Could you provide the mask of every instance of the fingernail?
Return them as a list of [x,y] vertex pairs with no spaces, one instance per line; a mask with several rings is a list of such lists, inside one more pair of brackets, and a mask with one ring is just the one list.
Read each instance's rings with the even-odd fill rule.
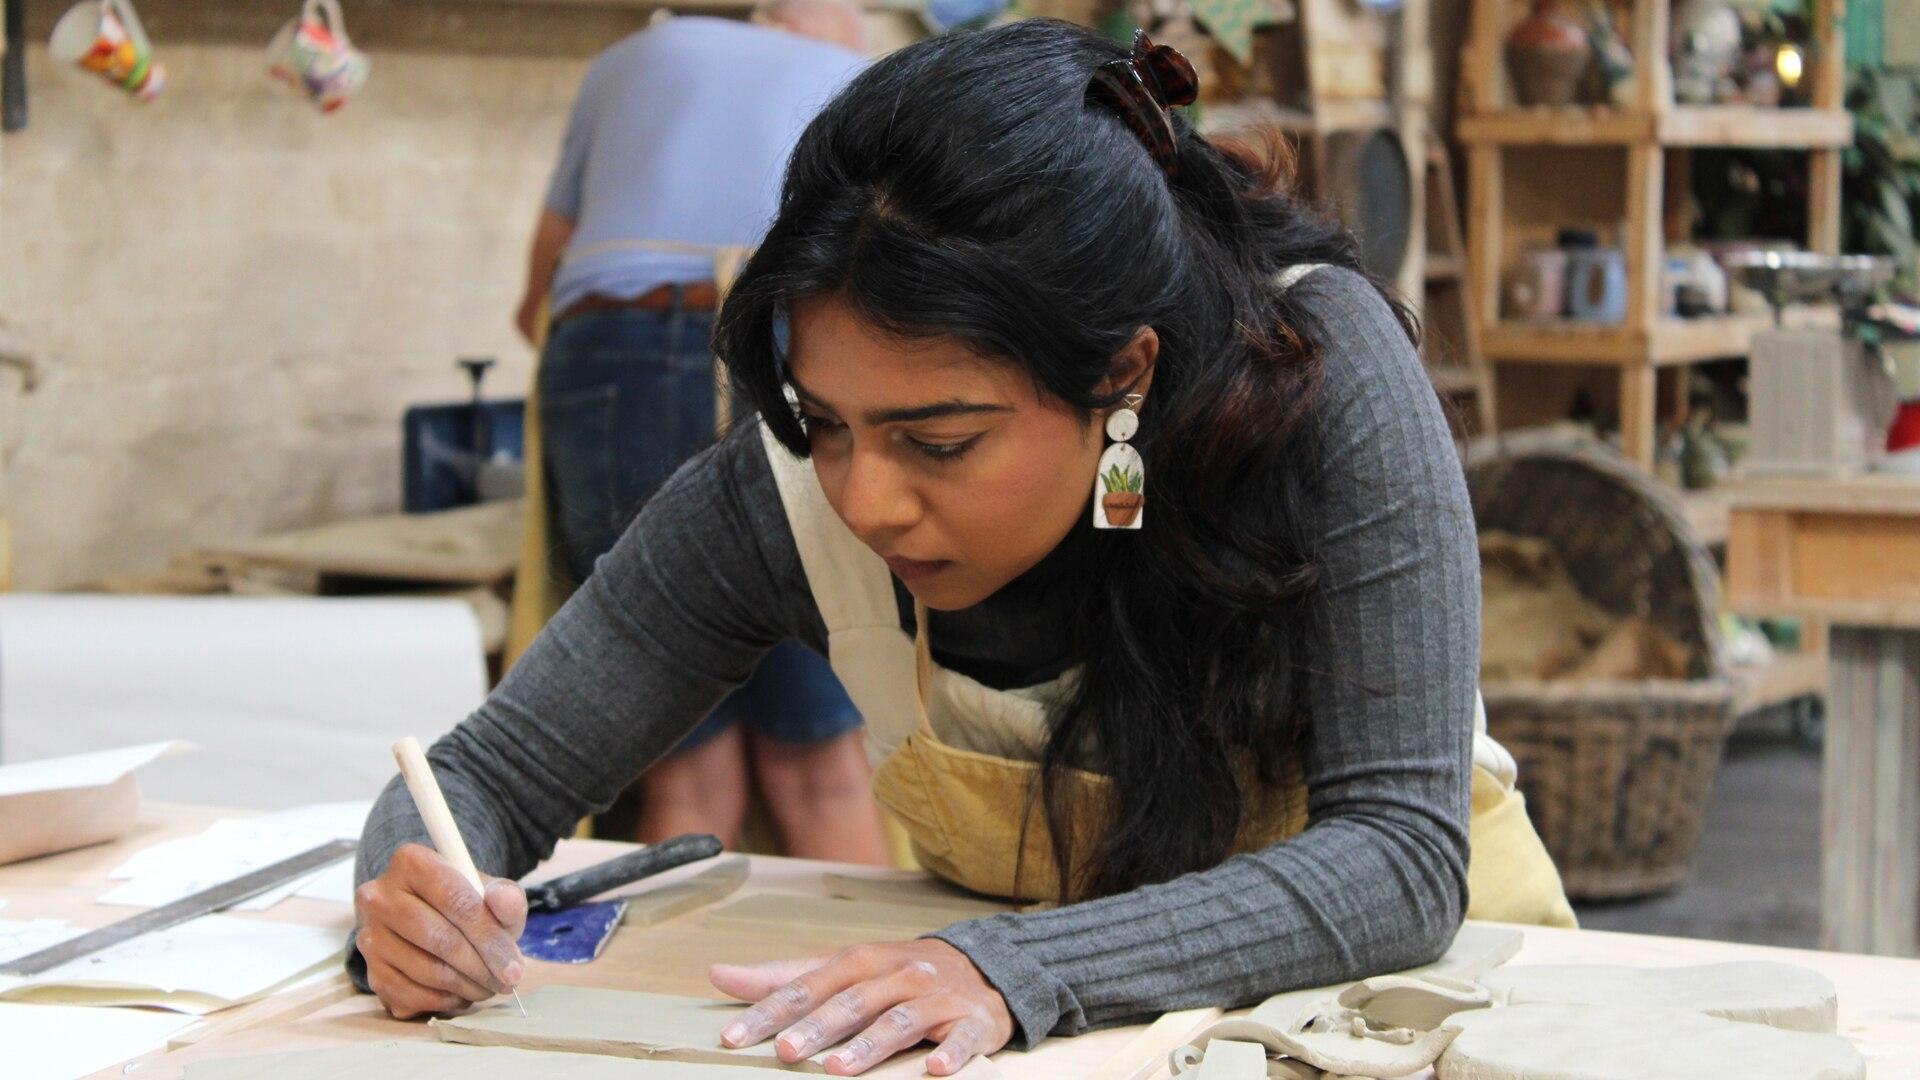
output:
[[503,973],[505,980],[510,984],[517,984],[523,976],[524,972],[523,966],[518,960],[508,964]]
[[851,1064],[851,1059],[848,1055],[840,1053],[835,1053],[824,1060],[823,1066],[831,1068],[848,1068]]
[[927,1063],[929,1070],[937,1069],[944,1070],[949,1066],[947,1060],[941,1053],[934,1053],[927,1058]]
[[731,1046],[737,1046],[745,1039],[746,1031],[744,1024],[736,1022],[727,1026],[723,1031],[721,1037],[723,1042]]

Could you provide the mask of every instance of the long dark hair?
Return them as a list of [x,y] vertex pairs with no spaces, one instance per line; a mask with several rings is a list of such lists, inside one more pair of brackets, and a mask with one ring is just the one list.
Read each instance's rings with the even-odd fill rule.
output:
[[[824,109],[801,137],[786,176],[777,220],[731,290],[714,335],[738,399],[758,409],[781,444],[805,456],[808,439],[784,397],[785,361],[776,327],[795,300],[832,293],[879,329],[915,338],[949,337],[1023,367],[1048,391],[1088,416],[1123,396],[1096,394],[1114,356],[1145,324],[1157,330],[1161,348],[1135,442],[1148,464],[1149,506],[1143,531],[1100,534],[1078,525],[1073,656],[1084,674],[1052,720],[1040,785],[1063,895],[1111,894],[1216,864],[1231,851],[1249,806],[1247,783],[1279,784],[1308,719],[1301,675],[1316,567],[1302,535],[1303,471],[1286,459],[1312,453],[1306,423],[1319,370],[1312,319],[1270,281],[1287,266],[1312,262],[1359,268],[1351,239],[1304,209],[1289,193],[1277,159],[1208,142],[1177,116],[1177,168],[1164,171],[1116,115],[1085,96],[1095,66],[1128,55],[1121,45],[1070,23],[1037,19],[918,43],[875,63]],[[1061,770],[1087,752],[1116,785],[1104,836],[1076,854]]]

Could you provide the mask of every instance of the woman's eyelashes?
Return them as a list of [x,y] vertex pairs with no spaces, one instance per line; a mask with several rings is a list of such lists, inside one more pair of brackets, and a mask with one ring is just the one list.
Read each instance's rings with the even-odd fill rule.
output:
[[961,457],[976,445],[981,436],[977,435],[955,443],[932,443],[909,437],[907,441],[915,451],[932,460],[939,462],[951,462]]
[[[978,434],[953,442],[932,442],[902,434],[901,441],[914,452],[931,461],[944,463],[957,460],[977,444],[983,435]],[[830,437],[839,437],[847,433],[847,426],[838,420],[816,413],[801,411],[798,415],[809,440]]]
[[809,439],[819,436],[844,430],[845,425],[828,417],[798,409],[797,415]]

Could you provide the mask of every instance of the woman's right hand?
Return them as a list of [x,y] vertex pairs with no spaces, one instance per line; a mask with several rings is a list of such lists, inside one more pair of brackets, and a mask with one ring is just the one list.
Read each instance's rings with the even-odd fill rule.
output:
[[525,971],[517,942],[526,922],[527,904],[524,892],[510,879],[486,878],[486,898],[476,895],[468,881],[434,850],[416,843],[396,849],[384,873],[356,888],[355,904],[360,926],[355,942],[366,961],[369,985],[393,1016],[400,1019],[457,1011],[514,989]]

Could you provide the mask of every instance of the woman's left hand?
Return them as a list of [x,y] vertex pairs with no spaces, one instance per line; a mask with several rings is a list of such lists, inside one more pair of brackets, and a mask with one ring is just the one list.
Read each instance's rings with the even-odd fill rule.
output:
[[926,1039],[939,1043],[925,1063],[929,1075],[954,1075],[974,1057],[999,1051],[1012,1037],[1013,1022],[1003,996],[990,985],[964,952],[936,938],[855,946],[833,956],[753,965],[715,965],[709,973],[714,986],[736,998],[757,1002],[722,1032],[722,1043],[734,1048],[756,1044],[776,1035],[776,1053],[783,1062],[796,1063],[845,1038],[850,1041],[823,1061],[827,1074],[853,1076]]

